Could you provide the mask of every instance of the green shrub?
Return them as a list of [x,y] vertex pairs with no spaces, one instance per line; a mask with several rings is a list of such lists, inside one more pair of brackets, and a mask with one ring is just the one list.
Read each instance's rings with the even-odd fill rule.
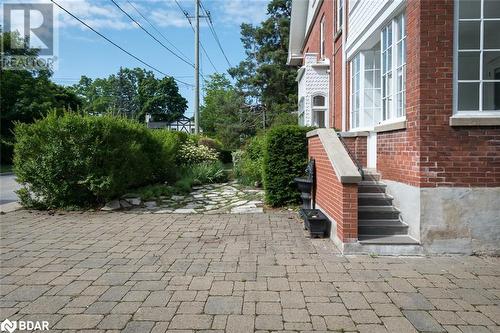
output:
[[300,196],[294,183],[294,178],[303,175],[307,166],[307,141],[306,134],[311,128],[301,127],[294,125],[283,125],[271,129],[267,132],[265,144],[263,164],[264,184],[266,199],[267,203],[273,206],[280,206],[290,204],[298,203]]
[[19,182],[24,186],[20,193],[21,201],[24,205],[42,208],[58,208],[94,205],[121,195],[128,189],[160,181],[165,175],[164,157],[161,153],[164,146],[141,124],[131,120],[109,116],[96,117],[92,116],[83,116],[72,113],[66,113],[61,116],[51,113],[47,117],[32,124],[17,124],[15,130],[16,138],[14,160],[14,169]]
[[275,127],[283,125],[297,125],[298,123],[298,118],[297,114],[292,114],[287,112],[283,112],[278,114],[273,118],[271,125],[271,127]]
[[189,139],[189,134],[182,132],[159,129],[151,131],[151,132],[155,140],[159,142],[162,146],[161,150],[157,152],[161,165],[163,166],[161,170],[161,178],[169,181],[173,181],[178,178],[180,169],[177,167],[178,161],[182,160],[180,153],[181,148]]
[[194,165],[188,171],[190,175],[193,180],[193,185],[198,185],[216,183],[225,182],[228,180],[228,176],[221,162],[212,162],[208,163],[207,162]]
[[242,152],[233,155],[234,171],[236,177],[242,185],[259,185],[263,183],[262,175],[263,167],[263,159],[265,144],[265,135],[260,135],[250,139]]
[[200,163],[209,162],[214,162],[218,160],[218,153],[213,149],[203,145],[198,145],[190,141],[188,141],[182,145],[179,151],[179,156],[178,160],[181,165],[188,166]]
[[160,199],[160,197],[165,196],[171,196],[173,192],[173,187],[163,184],[155,184],[153,185],[148,185],[144,187],[139,188],[134,191],[133,196],[136,197],[136,196],[140,197],[143,201],[156,200]]
[[218,140],[206,137],[199,137],[197,144],[202,145],[210,148],[218,152],[220,152],[222,149],[222,143]]

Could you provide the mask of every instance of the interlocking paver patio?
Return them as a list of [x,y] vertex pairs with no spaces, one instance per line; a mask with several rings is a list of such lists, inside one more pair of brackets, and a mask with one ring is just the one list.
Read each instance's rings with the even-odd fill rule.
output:
[[271,212],[264,214],[230,215],[137,214],[132,212],[110,213],[97,212],[51,214],[23,210],[2,215],[0,225],[0,320],[49,320],[49,325],[54,331],[137,332],[164,332],[208,330],[214,332],[293,331],[297,332],[339,330],[358,332],[500,332],[500,259],[491,257],[396,257],[340,256],[329,239],[309,239],[295,215],[290,212]]

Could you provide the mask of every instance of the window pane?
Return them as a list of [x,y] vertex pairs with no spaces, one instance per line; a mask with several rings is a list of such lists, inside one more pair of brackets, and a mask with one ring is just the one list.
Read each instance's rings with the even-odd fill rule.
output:
[[458,61],[458,80],[479,80],[480,66],[480,52],[459,52]]
[[[467,1],[461,0],[459,2],[459,18],[464,19],[476,18],[480,18],[481,5],[481,1],[479,0],[471,0]],[[498,0],[494,0],[492,1],[496,1]]]
[[460,50],[471,49],[479,49],[480,45],[480,22],[459,22],[459,43],[458,47]]
[[500,18],[500,1],[496,0],[485,0],[484,3],[484,17],[487,18]]
[[[495,110],[500,112],[500,81],[496,82],[483,82],[483,110],[491,111]],[[500,74],[500,69],[498,73]]]
[[479,109],[479,83],[458,83],[458,111],[475,111]]
[[314,96],[313,99],[313,106],[324,106],[325,104],[325,97],[321,96]]
[[404,54],[403,41],[402,41],[398,43],[397,49],[398,55],[397,57],[398,61],[397,65],[398,67],[402,65],[404,62]]
[[486,80],[492,80],[499,79],[498,76],[498,72],[500,72],[500,51],[487,51],[483,52],[483,79]]
[[484,21],[484,49],[500,49],[500,20],[496,21]]

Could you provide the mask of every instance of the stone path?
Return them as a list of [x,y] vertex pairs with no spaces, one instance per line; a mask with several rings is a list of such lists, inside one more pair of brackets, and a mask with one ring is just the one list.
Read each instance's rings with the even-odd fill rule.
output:
[[[177,195],[158,201],[149,201],[142,203],[141,207],[133,206],[131,210],[134,212],[140,212],[147,213],[151,212],[161,214],[169,213],[190,214],[202,213],[207,214],[234,213],[263,213],[263,200],[264,194],[263,190],[252,188],[248,188],[234,181],[229,183],[205,185],[194,187],[192,192],[187,196]],[[133,200],[137,201],[136,197],[128,201],[132,204]]]
[[336,253],[329,239],[306,239],[300,220],[290,213],[208,215],[108,213],[67,213],[63,215],[17,211],[0,216],[0,320],[47,320],[52,332],[228,332],[307,332],[311,331],[376,332],[500,332],[500,259],[488,257],[402,257],[342,256]]

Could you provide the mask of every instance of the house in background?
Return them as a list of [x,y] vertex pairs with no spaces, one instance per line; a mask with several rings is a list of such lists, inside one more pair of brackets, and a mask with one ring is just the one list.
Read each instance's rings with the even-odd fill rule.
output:
[[173,131],[178,131],[188,133],[194,133],[195,129],[194,118],[189,118],[184,115],[172,122],[158,121],[153,121],[152,116],[146,113],[146,123],[148,128],[155,129],[167,129]]
[[297,67],[299,124],[319,127],[308,134],[310,156],[316,160],[317,187],[316,204],[333,222],[331,238],[346,253],[366,252],[391,254],[500,252],[500,0],[293,0],[292,7],[288,64]]

